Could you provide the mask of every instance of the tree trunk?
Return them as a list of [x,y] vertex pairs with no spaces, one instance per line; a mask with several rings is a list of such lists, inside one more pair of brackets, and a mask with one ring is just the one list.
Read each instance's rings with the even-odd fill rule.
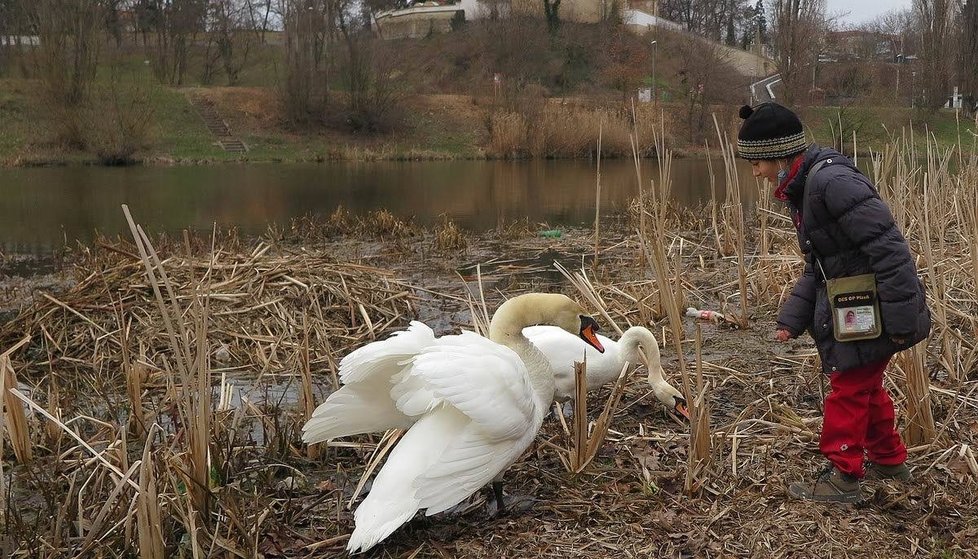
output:
[[559,14],[559,9],[561,0],[543,0],[546,20],[549,32],[552,34],[556,33],[560,25]]

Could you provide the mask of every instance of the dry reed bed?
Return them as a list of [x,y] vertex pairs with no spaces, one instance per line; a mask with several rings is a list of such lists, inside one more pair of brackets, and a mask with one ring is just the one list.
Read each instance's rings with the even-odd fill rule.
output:
[[[15,443],[18,460],[31,465],[11,471],[0,492],[4,498],[3,521],[19,534],[12,548],[33,557],[40,554],[84,556],[98,546],[123,554],[139,549],[148,557],[171,556],[183,536],[183,550],[212,557],[221,549],[253,555],[269,500],[264,481],[272,488],[294,453],[298,430],[315,397],[312,383],[335,385],[335,351],[363,344],[413,315],[410,292],[388,271],[368,266],[338,263],[324,251],[282,251],[264,242],[247,251],[199,251],[199,243],[189,240],[160,247],[168,256],[155,271],[165,270],[170,300],[159,306],[136,245],[101,241],[99,248],[80,257],[75,288],[55,296],[46,293],[0,331],[3,348],[24,340],[4,368],[8,387],[16,370],[21,397],[31,407],[30,422],[5,422],[20,442],[27,436],[34,461]],[[273,393],[238,392],[238,387],[255,385]],[[17,401],[8,399],[6,410],[24,409]],[[196,409],[183,406],[191,396]]]
[[[912,485],[870,484],[866,503],[838,510],[786,500],[785,482],[810,475],[820,465],[817,438],[824,382],[807,339],[781,347],[770,340],[774,313],[800,269],[791,225],[762,197],[756,212],[744,214],[736,193],[755,185],[726,186],[727,197],[697,213],[666,205],[668,174],[656,174],[626,222],[623,241],[596,240],[586,231],[568,232],[559,240],[525,239],[508,243],[506,256],[515,258],[547,248],[597,256],[590,273],[593,292],[614,324],[651,324],[660,334],[667,372],[696,396],[700,411],[692,431],[664,417],[640,375],[625,380],[611,398],[622,397],[601,447],[586,446],[588,464],[579,475],[567,474],[567,454],[553,448],[582,446],[560,422],[546,423],[537,446],[507,474],[508,490],[534,494],[540,501],[529,511],[487,521],[478,495],[464,514],[411,521],[369,557],[606,557],[968,556],[976,552],[978,389],[975,370],[976,260],[973,201],[976,162],[962,158],[956,170],[942,169],[938,156],[923,166],[896,151],[878,156],[879,182],[920,258],[935,316],[935,332],[925,352],[899,360],[888,378],[905,435],[922,438],[910,451],[917,480]],[[370,436],[316,450],[299,447],[296,429],[309,409],[313,374],[328,385],[335,361],[350,349],[391,328],[413,312],[399,284],[380,270],[336,264],[313,250],[285,252],[264,247],[214,252],[171,245],[165,267],[181,290],[187,323],[201,325],[212,364],[227,351],[228,365],[268,381],[277,373],[293,374],[303,395],[293,405],[233,400],[213,368],[210,385],[222,385],[209,413],[210,459],[203,504],[187,490],[193,481],[181,387],[193,383],[137,366],[123,375],[126,362],[144,360],[160,368],[174,361],[133,246],[114,244],[81,262],[82,287],[52,299],[41,297],[33,310],[2,330],[4,349],[31,335],[30,345],[11,353],[13,370],[33,386],[29,394],[66,427],[40,419],[37,409],[27,419],[33,463],[8,471],[15,556],[84,556],[97,546],[108,556],[140,553],[144,556],[339,556],[352,525],[351,502],[366,465],[384,441]],[[686,306],[722,311],[730,319],[716,324],[666,320]],[[142,405],[152,433],[124,427]],[[447,299],[465,308],[471,289],[458,283]],[[490,309],[514,292],[483,291]],[[927,419],[910,415],[914,407],[931,410],[932,429],[922,428]],[[932,386],[901,374],[914,366]],[[503,268],[482,278],[488,284],[509,271]],[[928,176],[926,205],[916,194]],[[318,286],[332,303],[310,296]],[[602,410],[601,396],[592,398],[591,410]],[[73,429],[92,451],[66,434]],[[361,302],[369,319],[357,318]]]
[[495,110],[486,114],[486,125],[489,133],[488,142],[490,155],[506,157],[545,157],[556,158],[588,156],[595,153],[599,134],[603,137],[601,151],[605,156],[618,157],[631,156],[630,137],[633,125],[641,127],[641,135],[646,141],[639,146],[641,153],[645,154],[653,152],[651,126],[657,126],[663,116],[650,107],[640,107],[639,119],[634,119],[628,111],[549,103],[537,106],[532,103],[513,111]]

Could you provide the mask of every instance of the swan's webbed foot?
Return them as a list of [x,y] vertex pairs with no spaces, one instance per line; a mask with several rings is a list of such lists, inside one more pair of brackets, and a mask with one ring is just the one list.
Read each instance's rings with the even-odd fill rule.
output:
[[564,402],[561,410],[563,415],[565,419],[571,419],[574,415],[575,412],[573,403],[569,400]]
[[504,495],[502,487],[502,482],[494,481],[492,485],[494,499],[487,501],[487,512],[490,517],[499,517],[511,512],[522,512],[530,509],[536,504],[537,499],[528,495],[515,495],[511,496],[507,499]]
[[555,401],[545,417],[545,420],[552,421],[557,420],[556,411],[559,409],[565,420],[570,420],[574,414],[574,407],[571,401],[569,400],[562,403]]

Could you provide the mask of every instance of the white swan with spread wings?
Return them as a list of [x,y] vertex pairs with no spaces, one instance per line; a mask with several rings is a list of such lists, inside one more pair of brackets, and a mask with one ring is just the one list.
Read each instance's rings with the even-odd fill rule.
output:
[[344,358],[340,365],[341,388],[320,405],[303,428],[303,441],[313,443],[351,435],[397,428],[407,429],[376,476],[370,492],[354,513],[355,527],[347,546],[351,552],[364,551],[375,545],[424,508],[428,516],[452,508],[491,481],[498,501],[502,496],[498,478],[530,445],[554,396],[554,377],[545,356],[522,334],[523,328],[537,324],[550,324],[577,335],[600,351],[604,351],[596,337],[597,324],[576,302],[564,295],[535,293],[518,296],[502,304],[491,319],[489,339],[470,332],[437,338],[428,326],[416,321],[390,338],[361,347]]

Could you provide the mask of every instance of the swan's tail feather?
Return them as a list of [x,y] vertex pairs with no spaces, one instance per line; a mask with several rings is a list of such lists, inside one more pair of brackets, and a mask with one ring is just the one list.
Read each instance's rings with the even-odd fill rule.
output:
[[444,407],[423,418],[410,429],[392,450],[385,464],[375,479],[370,492],[356,510],[354,516],[356,526],[347,547],[351,552],[366,550],[385,538],[415,515],[421,507],[421,502],[416,496],[417,480],[436,463],[447,445],[457,437],[467,424],[468,420],[454,408]]
[[418,510],[417,501],[407,499],[397,503],[376,501],[369,503],[365,500],[355,512],[355,528],[348,542],[347,549],[352,553],[367,551],[388,536],[398,528],[413,517]]
[[407,428],[411,420],[396,409],[388,394],[361,384],[359,385],[348,385],[335,392],[322,404],[316,408],[311,419],[303,427],[303,442],[310,444],[320,442],[340,437],[373,432],[380,432],[395,428]]

